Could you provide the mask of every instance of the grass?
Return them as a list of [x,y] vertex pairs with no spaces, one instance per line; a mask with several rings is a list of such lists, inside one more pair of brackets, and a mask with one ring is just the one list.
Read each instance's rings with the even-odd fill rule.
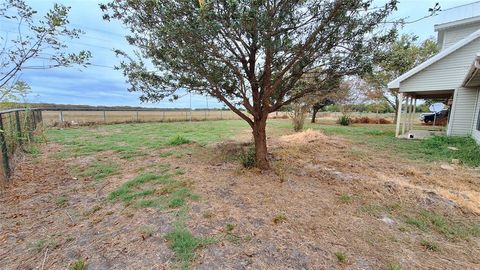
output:
[[156,231],[154,226],[150,225],[143,225],[139,227],[139,231],[144,239],[150,237],[154,235],[155,231]]
[[83,259],[79,259],[75,261],[74,261],[69,268],[69,270],[82,270],[86,269],[86,263]]
[[433,251],[435,252],[440,250],[437,244],[436,243],[423,239],[420,243],[425,249],[429,251]]
[[402,270],[402,269],[399,264],[395,264],[397,263],[389,265],[388,270]]
[[[474,167],[480,166],[480,146],[471,138],[458,137],[436,136],[422,140],[415,140],[397,139],[394,135],[394,125],[355,124],[350,126],[330,125],[307,124],[305,128],[310,128],[320,130],[326,134],[343,136],[355,142],[357,146],[363,145],[370,150],[381,150],[388,149],[401,157],[415,160],[419,160],[427,162],[438,161],[451,162],[452,159],[459,159],[461,163],[467,166]],[[460,149],[457,151],[453,151],[447,148],[450,146]]]
[[231,120],[226,120],[222,121],[189,122],[167,123],[147,123],[127,124],[105,125],[90,127],[84,127],[65,129],[51,129],[47,130],[47,137],[51,141],[64,145],[65,149],[59,154],[59,157],[84,156],[107,151],[112,151],[118,154],[121,158],[130,159],[144,154],[153,149],[162,149],[174,145],[182,144],[186,142],[195,142],[202,145],[221,140],[231,138],[243,130],[248,129],[248,125],[245,121]]
[[278,214],[273,218],[274,225],[275,224],[277,224],[285,222],[287,219],[286,215],[282,213]]
[[336,257],[338,262],[342,263],[346,263],[348,260],[347,255],[344,253],[340,251],[336,251],[338,252],[335,252],[335,257]]
[[39,252],[43,250],[44,248],[48,248],[51,250],[52,250],[60,246],[60,245],[56,240],[52,239],[41,239],[30,245],[30,250],[37,252]]
[[68,200],[66,196],[62,195],[63,196],[59,196],[56,200],[56,205],[59,207],[64,207],[68,205]]
[[351,196],[348,194],[341,194],[339,197],[339,201],[342,203],[347,204],[351,203],[353,200],[352,196]]
[[177,135],[169,140],[168,143],[170,145],[176,146],[178,145],[187,144],[191,142],[190,140],[180,135]]
[[77,176],[82,177],[90,177],[98,181],[100,181],[111,175],[116,174],[118,171],[118,165],[112,162],[103,162],[95,161],[88,165],[87,169],[80,170],[80,168],[74,168],[74,172]]
[[150,172],[142,174],[124,183],[108,195],[108,199],[111,201],[121,201],[128,205],[135,202],[137,207],[144,208],[142,207],[169,208],[178,208],[186,204],[187,199],[195,200],[199,197],[191,192],[188,187],[189,185],[187,181],[177,180],[173,177],[179,173],[169,174],[164,168],[163,173],[159,174]]
[[418,214],[411,215],[406,218],[406,223],[415,227],[424,232],[434,231],[439,233],[449,238],[461,238],[465,239],[471,237],[476,237],[480,236],[480,225],[475,223],[471,223],[464,221],[462,222],[449,220],[448,218],[440,214],[436,213],[432,211],[425,210],[421,210]]

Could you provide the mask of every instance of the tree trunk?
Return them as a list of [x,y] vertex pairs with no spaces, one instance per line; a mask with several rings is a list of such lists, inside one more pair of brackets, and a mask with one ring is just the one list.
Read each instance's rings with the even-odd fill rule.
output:
[[316,115],[319,110],[320,109],[313,108],[312,119],[311,118],[311,123],[316,123]]
[[257,167],[262,170],[267,170],[271,168],[267,159],[267,154],[266,131],[266,117],[262,117],[262,119],[254,120],[253,130],[253,134],[255,146],[255,158]]

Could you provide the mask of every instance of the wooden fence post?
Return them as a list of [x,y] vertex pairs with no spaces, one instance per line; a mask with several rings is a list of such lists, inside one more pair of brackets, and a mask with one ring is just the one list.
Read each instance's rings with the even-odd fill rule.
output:
[[106,112],[104,109],[103,113],[103,117],[105,124],[106,122]]
[[3,170],[7,181],[10,176],[10,169],[8,157],[7,147],[5,137],[5,131],[3,123],[3,116],[4,115],[0,114],[0,140],[2,156],[2,160]]
[[59,113],[59,119],[62,124],[64,121],[63,111],[60,110]]

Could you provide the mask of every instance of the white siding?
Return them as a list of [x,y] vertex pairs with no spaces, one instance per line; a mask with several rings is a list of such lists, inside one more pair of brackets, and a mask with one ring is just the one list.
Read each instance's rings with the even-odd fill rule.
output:
[[454,103],[451,114],[448,134],[454,136],[468,136],[472,135],[473,124],[475,116],[476,107],[477,107],[479,91],[475,89],[467,88],[459,88],[455,90]]
[[452,90],[460,87],[470,67],[474,60],[476,53],[480,52],[480,38],[477,38],[470,43],[438,61],[404,81],[400,83],[401,92],[433,91],[436,90]]
[[472,132],[472,136],[480,145],[480,132],[477,128],[479,124],[480,118],[479,119],[480,109],[480,89],[478,90],[477,91],[477,103],[476,110],[474,116],[473,127]]
[[476,22],[475,24],[461,26],[443,30],[444,35],[443,38],[443,44],[439,44],[441,45],[441,49],[443,50],[454,44],[477,30],[480,29],[480,22]]

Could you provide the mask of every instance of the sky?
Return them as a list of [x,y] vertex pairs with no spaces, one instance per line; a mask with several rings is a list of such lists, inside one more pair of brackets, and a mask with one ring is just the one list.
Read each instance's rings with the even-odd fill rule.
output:
[[[166,100],[155,103],[141,103],[137,93],[131,93],[127,91],[128,86],[121,72],[112,68],[119,63],[119,59],[113,54],[113,49],[131,50],[124,37],[127,32],[118,21],[107,22],[102,20],[102,13],[99,7],[99,3],[107,1],[85,0],[27,0],[25,1],[42,15],[56,3],[60,3],[71,7],[69,18],[72,27],[81,29],[86,32],[80,39],[67,42],[71,51],[90,50],[93,56],[90,62],[95,65],[84,68],[76,67],[41,70],[26,70],[21,75],[21,79],[27,82],[32,88],[32,92],[26,99],[30,102],[41,102],[61,104],[81,104],[103,106],[136,106],[166,108],[186,108],[190,107],[195,108],[220,108],[225,106],[211,97],[185,94],[182,98],[173,102]],[[391,15],[393,19],[404,18],[408,21],[413,21],[428,15],[428,9],[438,2],[443,11],[456,6],[476,2],[472,0],[467,1],[461,0],[400,0],[397,11]],[[404,33],[412,33],[423,39],[435,36],[434,25],[444,20],[448,20],[447,12],[441,12],[438,16],[431,17],[417,22],[405,25],[399,32]],[[5,36],[11,34],[12,25],[0,20],[0,33]],[[383,5],[387,0],[374,0],[375,5]]]

